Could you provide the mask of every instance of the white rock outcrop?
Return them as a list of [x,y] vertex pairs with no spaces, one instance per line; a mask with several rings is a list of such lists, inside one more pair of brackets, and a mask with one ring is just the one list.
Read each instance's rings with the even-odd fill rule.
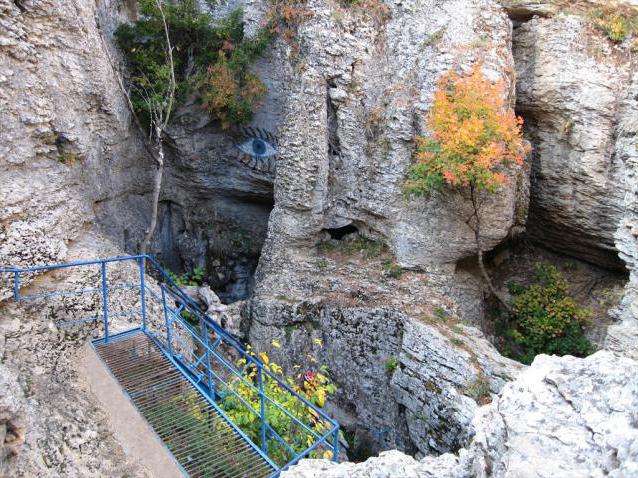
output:
[[474,436],[471,443],[456,456],[447,454],[436,457],[426,457],[419,461],[395,451],[387,452],[360,464],[335,464],[320,460],[306,460],[282,474],[282,478],[375,478],[401,476],[418,478],[433,477],[516,477],[557,478],[609,476],[616,478],[628,478],[638,475],[638,362],[606,352],[599,352],[587,358],[538,356],[531,366],[505,387],[499,396],[490,404],[481,408],[473,422]]

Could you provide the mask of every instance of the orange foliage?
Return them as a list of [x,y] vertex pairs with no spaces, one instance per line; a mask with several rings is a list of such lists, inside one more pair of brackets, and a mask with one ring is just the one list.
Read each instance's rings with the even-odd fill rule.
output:
[[233,124],[240,124],[249,120],[260,101],[267,92],[267,88],[257,76],[249,72],[244,72],[240,74],[235,73],[229,64],[224,53],[220,51],[219,61],[214,65],[208,68],[204,80],[205,88],[202,94],[203,107],[207,110],[213,119],[219,120],[224,130]]
[[502,81],[491,83],[476,65],[469,76],[462,76],[451,70],[439,80],[432,108],[427,118],[427,126],[432,132],[431,137],[417,137],[416,163],[410,169],[406,189],[410,192],[420,194],[428,192],[433,188],[445,185],[460,187],[473,187],[478,190],[496,191],[506,185],[508,178],[503,172],[503,166],[522,163],[530,151],[522,135],[522,119],[516,116],[504,99],[504,85]]

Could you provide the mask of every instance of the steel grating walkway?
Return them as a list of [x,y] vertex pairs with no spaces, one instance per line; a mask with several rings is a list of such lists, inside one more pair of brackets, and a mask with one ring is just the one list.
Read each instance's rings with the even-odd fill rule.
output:
[[109,343],[99,342],[94,344],[96,351],[140,413],[151,426],[188,476],[192,477],[231,478],[264,478],[272,475],[275,471],[264,459],[216,410],[213,406],[189,381],[162,352],[149,336],[141,330],[110,339]]

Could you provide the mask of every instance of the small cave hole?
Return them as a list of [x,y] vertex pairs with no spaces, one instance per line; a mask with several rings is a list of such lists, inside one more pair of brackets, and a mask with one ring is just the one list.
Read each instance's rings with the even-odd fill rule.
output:
[[360,231],[352,224],[348,224],[348,225],[337,228],[324,229],[322,232],[327,233],[330,237],[330,239],[341,240],[346,236],[352,234],[356,234]]

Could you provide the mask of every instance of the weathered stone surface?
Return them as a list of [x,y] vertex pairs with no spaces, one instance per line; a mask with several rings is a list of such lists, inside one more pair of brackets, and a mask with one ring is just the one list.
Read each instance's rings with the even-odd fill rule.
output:
[[459,478],[467,476],[465,470],[458,465],[458,459],[454,456],[449,454],[436,458],[427,457],[419,461],[398,451],[382,452],[379,457],[371,458],[362,463],[343,463],[338,465],[326,460],[302,460],[300,464],[282,474],[282,478],[393,478],[397,477],[408,478]]
[[[109,429],[107,420],[87,385],[78,375],[80,352],[88,340],[103,334],[103,325],[100,314],[102,304],[98,294],[84,294],[16,302],[7,300],[0,303],[0,383],[0,430],[2,430],[5,410],[9,412],[4,442],[5,449],[1,453],[9,452],[10,476],[20,477],[97,476],[149,476],[133,461],[129,461]],[[30,286],[30,293],[38,293],[95,287],[100,284],[100,267],[94,266],[46,272],[39,275]],[[128,289],[109,293],[110,331],[114,333],[131,328],[132,323],[139,323],[139,294]],[[118,249],[99,236],[89,236],[69,247],[67,259],[77,260],[94,254],[105,257],[116,255]],[[107,271],[110,284],[135,283],[139,278],[139,269],[135,263],[109,264]],[[162,317],[157,308],[149,303],[149,326]],[[133,312],[131,316],[114,316],[120,312]],[[149,286],[155,288],[151,280]]]
[[61,262],[66,258],[68,243],[79,238],[96,223],[96,217],[104,219],[105,231],[123,246],[125,228],[132,244],[140,237],[145,223],[146,204],[143,198],[150,185],[146,171],[149,165],[136,134],[130,128],[130,115],[102,46],[97,19],[101,19],[106,29],[132,13],[123,5],[109,1],[93,3],[72,1],[62,2],[35,0],[17,2],[2,0],[0,6],[0,107],[2,122],[0,133],[0,219],[1,223],[0,264],[17,266]]
[[516,29],[513,45],[517,72],[517,109],[525,118],[534,149],[530,214],[527,229],[533,238],[546,247],[610,268],[622,268],[614,241],[614,235],[623,212],[623,175],[625,170],[614,150],[614,146],[620,105],[631,82],[631,67],[629,55],[613,46],[603,35],[590,29],[584,17],[560,15],[550,19],[535,18]]
[[638,0],[497,0],[504,7],[508,14],[513,20],[524,21],[528,20],[534,16],[538,16],[545,17],[552,16],[561,12],[578,13],[586,15],[594,9],[602,7],[606,7],[629,6],[638,7]]
[[[301,26],[299,42],[304,45],[303,73],[284,65],[280,70],[288,78],[281,93],[286,98],[284,122],[281,126],[280,156],[275,184],[275,208],[271,216],[268,241],[277,243],[278,248],[291,247],[300,242],[309,243],[324,228],[337,228],[351,224],[387,241],[402,265],[414,267],[453,262],[475,253],[474,237],[465,222],[469,212],[469,202],[456,194],[434,194],[428,199],[407,200],[402,192],[402,185],[413,154],[415,134],[422,132],[424,116],[429,107],[437,79],[450,68],[467,68],[480,59],[489,78],[504,80],[506,87],[513,87],[513,64],[509,47],[511,28],[508,20],[499,7],[491,1],[438,3],[429,1],[387,2],[387,16],[375,21],[373,12],[367,14],[357,9],[339,9],[318,0],[307,4],[314,14]],[[525,190],[524,183],[515,180],[503,193],[492,197],[484,207],[485,247],[490,249],[502,241],[525,217],[525,210],[518,210],[517,192]]]
[[500,395],[489,405],[482,407],[473,422],[474,435],[471,444],[456,457],[450,454],[424,458],[419,462],[396,452],[390,452],[359,464],[335,464],[320,460],[305,460],[282,475],[286,478],[388,477],[393,476],[424,477],[511,477],[516,476],[553,477],[596,476],[629,477],[638,474],[638,429],[635,421],[638,408],[638,363],[632,359],[620,358],[609,352],[599,352],[585,359],[538,356],[532,365],[504,388]]
[[[285,44],[278,45],[284,114],[280,132],[274,208],[256,279],[256,291],[249,308],[249,339],[257,348],[268,349],[275,361],[291,367],[291,357],[306,357],[314,348],[312,338],[322,338],[326,350],[316,352],[332,372],[339,389],[336,417],[355,432],[355,447],[369,452],[394,447],[426,453],[434,449],[445,450],[458,447],[463,440],[455,433],[470,422],[475,401],[452,389],[469,387],[477,376],[470,366],[461,367],[469,374],[452,377],[444,395],[432,397],[426,416],[419,416],[421,403],[411,398],[407,377],[396,387],[402,398],[393,397],[386,363],[401,355],[406,325],[417,317],[408,307],[432,310],[440,300],[455,317],[467,313],[471,321],[480,316],[482,293],[480,285],[454,271],[454,263],[475,253],[474,236],[465,223],[470,205],[461,195],[440,193],[425,199],[406,200],[401,189],[412,158],[415,134],[423,132],[423,122],[439,77],[451,67],[467,68],[480,59],[488,76],[513,88],[513,62],[510,49],[511,25],[501,9],[492,1],[439,3],[430,1],[386,2],[387,12],[338,7],[320,0],[307,2],[313,13],[300,27],[299,42],[303,47],[303,62],[293,69],[285,57]],[[368,269],[319,258],[312,246],[326,235],[325,231],[353,225],[361,235],[387,242],[392,255],[385,260],[406,267],[428,271],[424,279],[378,280],[384,261]],[[527,172],[521,169],[505,192],[494,196],[484,208],[485,247],[492,249],[526,221]],[[436,363],[423,370],[411,363],[414,387],[443,373]],[[446,410],[457,414],[448,421],[435,419],[436,410]],[[429,438],[417,430],[432,417]],[[273,337],[281,342],[285,355],[270,347]],[[454,395],[454,405],[445,406],[446,398]],[[445,353],[454,354],[454,344]]]
[[505,383],[513,379],[522,366],[499,355],[475,328],[456,326],[454,332],[445,328],[438,328],[416,321],[408,321],[404,326],[399,365],[391,380],[394,398],[404,407],[407,424],[411,439],[422,453],[435,454],[458,450],[467,442],[470,425],[479,403],[489,401],[492,394],[499,392]]
[[599,352],[585,359],[538,356],[528,370],[519,375],[515,381],[505,386],[501,395],[490,406],[483,409],[474,421],[476,433],[470,449],[474,468],[495,477],[524,475],[531,470],[541,477],[596,476],[628,477],[638,473],[638,429],[635,422],[638,403],[637,361],[625,358],[620,358],[609,352]]
[[624,168],[622,187],[625,192],[623,200],[624,210],[614,237],[621,258],[625,263],[630,273],[629,281],[626,286],[625,293],[621,304],[612,314],[619,323],[612,324],[608,329],[605,347],[638,359],[638,200],[638,151],[635,140],[638,133],[638,77],[634,76],[633,82],[626,97],[621,106],[621,113],[615,150],[615,156]]
[[25,404],[25,398],[16,375],[5,366],[0,365],[0,471],[6,476],[13,465],[24,441],[26,432],[24,412]]

